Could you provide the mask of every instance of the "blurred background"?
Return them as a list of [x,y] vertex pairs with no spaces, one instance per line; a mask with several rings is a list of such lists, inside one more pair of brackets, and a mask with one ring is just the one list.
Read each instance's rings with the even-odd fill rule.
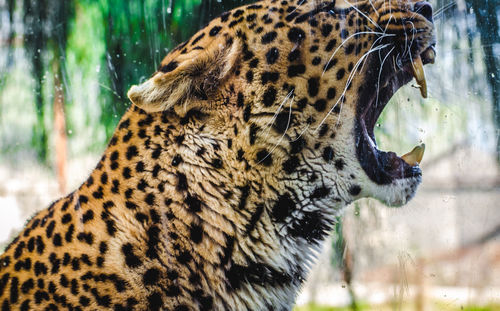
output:
[[[430,98],[424,101],[411,83],[398,92],[384,112],[375,130],[381,149],[391,149],[403,154],[422,141],[428,146],[423,163],[424,181],[416,198],[404,208],[392,209],[372,200],[362,200],[349,207],[325,245],[307,283],[298,299],[298,310],[500,310],[500,176],[499,172],[500,84],[500,2],[496,0],[434,0],[438,53],[436,65],[426,67]],[[120,117],[129,105],[126,94],[130,86],[144,81],[155,71],[162,58],[174,47],[222,12],[252,1],[227,0],[0,0],[0,252],[19,231],[28,218],[57,198],[79,186],[86,178],[97,162]]]

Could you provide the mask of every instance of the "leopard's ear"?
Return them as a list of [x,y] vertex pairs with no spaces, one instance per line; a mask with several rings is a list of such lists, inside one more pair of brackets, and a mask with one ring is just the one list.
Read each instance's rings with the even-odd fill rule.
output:
[[227,78],[235,65],[240,52],[240,44],[236,41],[230,40],[223,43],[215,39],[206,49],[194,49],[187,53],[183,54],[179,54],[167,64],[161,67],[159,71],[155,75],[145,82],[137,86],[132,86],[127,95],[133,104],[148,112],[155,112],[164,111],[172,107],[181,107],[188,103],[197,102],[206,100],[215,93],[225,78]]

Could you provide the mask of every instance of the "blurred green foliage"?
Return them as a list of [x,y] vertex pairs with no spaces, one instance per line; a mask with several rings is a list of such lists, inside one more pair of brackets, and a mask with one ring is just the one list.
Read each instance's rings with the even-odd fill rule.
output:
[[[126,94],[131,85],[142,82],[154,73],[165,55],[222,12],[254,1],[246,0],[30,0],[18,1],[4,0],[0,2],[0,126],[0,155],[10,154],[15,150],[31,150],[42,163],[50,163],[51,136],[54,131],[53,116],[54,88],[63,89],[70,154],[92,151],[101,151],[119,119],[129,104]],[[427,120],[436,117],[431,124],[439,124],[440,139],[444,137],[450,141],[464,140],[457,128],[466,128],[470,112],[456,101],[467,103],[474,97],[485,100],[487,87],[483,77],[497,77],[493,69],[483,70],[481,56],[477,60],[479,30],[471,26],[471,14],[465,15],[445,0],[435,0],[439,42],[438,57],[447,48],[444,43],[449,45],[447,58],[453,61],[444,73],[453,75],[431,82],[434,86],[433,101],[419,101],[413,109],[399,110],[399,105],[390,105],[384,112],[376,129],[382,148],[387,140],[401,152],[408,151],[422,136],[414,131],[415,126],[399,121],[408,118]],[[13,92],[26,99],[31,92],[32,98],[22,108],[9,105]],[[467,90],[473,94],[452,94],[445,82],[454,80],[453,88]],[[453,124],[439,122],[454,114]],[[493,112],[498,120],[497,103],[493,101]],[[482,114],[491,119],[491,112],[483,109]],[[26,123],[31,123],[31,133],[26,133]],[[452,35],[445,36],[448,28],[453,30]],[[61,78],[63,84],[57,85],[57,76]],[[13,116],[23,113],[23,120]],[[455,53],[461,49],[468,53]],[[479,45],[488,49],[491,45]],[[446,25],[441,23],[447,17]],[[438,105],[447,109],[437,109]],[[490,40],[499,40],[497,36]]]
[[[50,163],[51,136],[54,131],[53,116],[54,88],[60,87],[65,93],[64,103],[69,140],[70,154],[92,151],[101,151],[122,114],[129,104],[126,94],[131,85],[140,83],[156,71],[162,58],[174,47],[185,40],[222,12],[254,1],[248,0],[28,0],[19,1],[0,0],[0,125],[0,155],[11,154],[13,150],[27,150],[33,152],[42,163]],[[399,120],[421,118],[420,123],[435,117],[432,123],[440,125],[435,132],[449,141],[465,140],[462,129],[468,126],[470,111],[464,108],[473,99],[488,100],[487,76],[493,94],[500,75],[495,74],[495,57],[485,58],[493,44],[478,44],[478,39],[484,41],[481,29],[473,26],[473,16],[444,0],[435,0],[438,43],[438,57],[446,52],[447,67],[439,81],[429,81],[434,87],[433,101],[419,101],[415,106],[403,111],[398,105],[389,105],[380,118],[376,131],[383,148],[386,140],[401,153],[409,150],[426,133],[416,134],[415,126]],[[22,108],[9,106],[12,92],[26,98],[30,92],[33,96]],[[493,112],[482,108],[481,115],[498,121],[498,101],[492,100]],[[453,89],[463,90],[462,94],[455,93],[446,82],[451,80]],[[454,126],[442,121],[452,115]],[[499,35],[487,37],[492,43],[498,41]],[[62,78],[62,85],[56,85],[56,76]],[[23,121],[11,116],[23,113]],[[484,70],[485,59],[493,63]],[[26,123],[31,123],[31,132],[26,132]],[[473,1],[475,7],[481,7],[481,2]],[[481,16],[490,17],[496,15],[492,12]],[[473,12],[488,12],[478,9]],[[481,48],[486,49],[481,56]]]
[[[0,20],[0,24],[9,30],[8,50],[5,54],[8,58],[0,76],[0,91],[8,82],[12,63],[21,55],[22,61],[27,61],[31,80],[36,120],[33,124],[31,144],[41,162],[47,162],[52,121],[53,87],[63,87],[65,94],[65,106],[70,137],[84,131],[91,134],[92,139],[83,143],[85,150],[101,148],[112,133],[117,122],[129,104],[126,94],[131,85],[140,83],[156,71],[163,57],[174,47],[187,39],[212,19],[225,11],[253,1],[247,0],[100,0],[96,1],[86,0],[25,0],[0,2],[0,13],[10,16],[8,20]],[[64,78],[61,86],[54,85],[56,76]],[[88,90],[95,90],[97,94],[88,94]],[[16,38],[23,43],[17,45]],[[10,148],[1,148],[5,151]]]

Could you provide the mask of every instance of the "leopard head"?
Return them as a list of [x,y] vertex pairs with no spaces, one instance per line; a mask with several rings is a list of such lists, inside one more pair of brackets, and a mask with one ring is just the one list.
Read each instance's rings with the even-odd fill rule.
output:
[[[373,130],[379,116],[393,94],[415,77],[425,98],[427,92],[423,65],[433,62],[435,41],[431,6],[427,2],[394,0],[338,1],[305,0],[283,1],[270,0],[260,2],[225,13],[167,55],[158,71],[142,85],[132,87],[128,95],[134,105],[147,114],[168,114],[170,119],[178,119],[176,129],[183,132],[186,138],[185,162],[201,166],[202,161],[196,157],[196,150],[203,148],[209,152],[203,156],[206,163],[219,163],[213,169],[216,175],[206,174],[202,176],[216,179],[227,187],[232,184],[235,192],[256,206],[268,208],[273,219],[284,222],[298,210],[335,216],[342,206],[360,198],[373,197],[391,206],[401,206],[413,197],[421,180],[420,162],[423,151],[420,147],[402,157],[378,149]],[[318,227],[312,222],[294,230],[307,230],[307,226]],[[233,205],[237,207],[242,201],[235,200]]]

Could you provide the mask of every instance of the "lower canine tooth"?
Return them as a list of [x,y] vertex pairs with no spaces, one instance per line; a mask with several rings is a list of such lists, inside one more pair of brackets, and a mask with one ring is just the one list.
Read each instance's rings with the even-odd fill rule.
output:
[[410,152],[406,154],[401,157],[408,165],[413,166],[418,166],[421,162],[422,161],[425,150],[425,144],[421,144],[421,145],[416,147]]
[[422,97],[427,99],[427,86],[424,69],[423,68],[422,58],[419,56],[418,57],[414,59],[412,64],[413,74],[416,80],[419,85]]

